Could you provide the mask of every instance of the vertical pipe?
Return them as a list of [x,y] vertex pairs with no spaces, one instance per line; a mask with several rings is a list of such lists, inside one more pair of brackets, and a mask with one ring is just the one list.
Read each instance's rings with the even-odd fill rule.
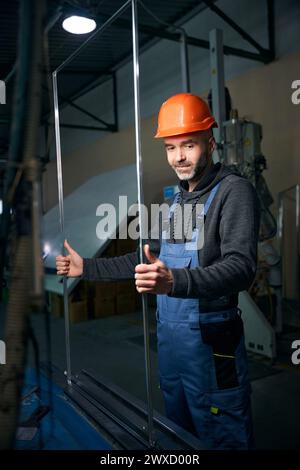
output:
[[298,304],[298,308],[300,305],[300,218],[299,220],[300,212],[300,185],[296,185],[296,234],[297,252],[296,283],[297,298]]
[[285,296],[284,269],[284,256],[283,235],[284,213],[283,196],[282,192],[279,194],[278,207],[277,230],[278,246],[281,262],[281,266],[282,288],[282,294],[283,298]]
[[[214,134],[217,144],[221,144],[223,140],[223,124],[226,115],[225,110],[225,90],[224,69],[223,46],[223,38],[222,31],[218,29],[210,31],[209,37],[210,47],[210,60],[211,78],[212,100],[212,110],[219,127],[214,130]],[[214,162],[218,158],[215,153],[214,158]]]
[[[64,219],[63,187],[61,153],[60,131],[59,120],[58,95],[57,84],[57,73],[56,71],[52,73],[53,83],[54,112],[55,128],[56,147],[57,167],[58,192],[59,204],[59,208],[60,226],[63,242],[64,243],[65,236]],[[66,373],[67,379],[67,383],[71,386],[71,368],[70,345],[70,332],[69,311],[68,300],[67,277],[64,275],[63,282],[64,312],[65,328],[66,361],[67,367]],[[62,249],[62,253],[65,257],[65,249],[63,244]]]
[[275,23],[274,16],[275,18],[274,7],[274,0],[267,0],[267,7],[268,27],[268,41],[270,57],[270,61],[275,59]]
[[182,85],[182,91],[185,92],[190,92],[190,77],[189,72],[188,51],[188,45],[186,35],[187,34],[183,33],[181,35],[180,45],[181,57],[181,63]]
[[117,78],[116,71],[114,71],[112,75],[113,83],[113,100],[114,116],[114,120],[115,130],[117,133],[119,128],[118,111],[118,104],[117,85]]
[[33,162],[35,173],[35,179],[32,184],[32,241],[34,265],[33,268],[33,293],[34,301],[39,308],[43,310],[44,297],[43,274],[43,270],[41,260],[41,217],[42,213],[41,206],[41,186],[40,181],[41,175],[40,171],[39,166],[37,162]]
[[[143,170],[142,166],[141,145],[140,116],[139,76],[139,53],[138,34],[137,11],[137,0],[132,0],[132,30],[133,52],[133,68],[134,90],[134,103],[135,125],[135,136],[136,158],[137,181],[138,195],[139,219],[140,234],[139,243],[139,248],[140,262],[142,263],[144,258],[143,253],[143,241],[145,238],[144,227],[142,215],[142,206],[144,203],[143,189],[142,182]],[[150,353],[149,342],[149,319],[147,302],[147,298],[146,294],[142,294],[143,325],[144,331],[145,370],[146,374],[146,387],[148,411],[148,435],[150,447],[154,445],[153,432],[153,411],[152,398],[151,375]]]

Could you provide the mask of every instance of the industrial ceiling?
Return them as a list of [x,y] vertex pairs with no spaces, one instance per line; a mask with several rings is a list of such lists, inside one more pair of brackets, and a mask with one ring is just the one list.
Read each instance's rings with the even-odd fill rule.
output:
[[[132,58],[131,18],[131,9],[129,8],[100,35],[91,40],[88,47],[66,66],[60,74],[60,105],[68,104],[75,107],[74,100],[106,79],[113,79],[115,93],[111,100],[115,110],[115,122],[101,127],[111,131],[117,131],[116,69]],[[181,26],[186,21],[207,8],[211,9],[232,27],[250,44],[250,48],[243,50],[225,45],[223,52],[267,63],[274,58],[274,13],[273,0],[266,0],[265,4],[268,12],[269,49],[263,49],[253,38],[217,7],[217,2],[210,0],[144,0],[139,2],[139,30],[140,52],[150,46],[156,41],[162,38],[179,41],[181,37],[180,31],[173,26]],[[124,0],[49,0],[45,22],[45,29],[48,33],[47,60],[44,64],[43,104],[41,122],[46,128],[51,120],[51,94],[49,94],[47,76],[61,64],[87,39],[88,35],[73,35],[62,29],[62,18],[71,12],[90,12],[95,18],[99,28],[124,4]],[[16,63],[18,44],[19,10],[19,0],[0,1],[0,42],[1,46],[0,65],[0,79],[7,83],[7,104],[0,106],[0,158],[4,158],[8,151],[9,133],[12,112],[14,76],[17,68]],[[188,44],[209,49],[209,43],[201,38],[188,37]]]

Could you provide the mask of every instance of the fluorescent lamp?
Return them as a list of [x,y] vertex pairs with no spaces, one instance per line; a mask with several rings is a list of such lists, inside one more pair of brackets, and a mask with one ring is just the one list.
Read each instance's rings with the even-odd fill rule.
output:
[[92,32],[96,27],[96,22],[92,19],[86,17],[80,16],[74,16],[76,15],[68,17],[63,21],[62,25],[64,29],[68,32],[75,34],[84,34]]

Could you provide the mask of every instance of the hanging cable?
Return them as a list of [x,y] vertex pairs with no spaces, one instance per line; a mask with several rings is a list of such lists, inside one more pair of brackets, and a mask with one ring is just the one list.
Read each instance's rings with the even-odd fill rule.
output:
[[138,2],[147,13],[154,18],[157,22],[166,26],[174,30],[182,31],[180,32],[185,35],[186,35],[186,32],[184,28],[179,26],[174,25],[165,21],[160,18],[154,13],[144,4],[142,0],[138,0]]
[[144,4],[142,0],[137,0],[143,9],[153,18],[159,23],[163,25],[168,27],[169,29],[174,30],[180,31],[181,35],[180,48],[181,70],[182,80],[182,92],[190,92],[190,76],[189,71],[188,50],[187,33],[183,27],[177,26],[169,23],[161,19],[156,15]]

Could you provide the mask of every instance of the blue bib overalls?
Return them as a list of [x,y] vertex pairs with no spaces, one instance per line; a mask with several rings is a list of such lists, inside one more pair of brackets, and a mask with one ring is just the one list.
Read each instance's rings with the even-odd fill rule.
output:
[[[196,435],[208,449],[247,449],[253,447],[250,395],[251,390],[248,376],[246,352],[244,342],[243,325],[238,308],[208,313],[200,311],[199,299],[171,297],[167,295],[157,295],[157,321],[158,355],[161,389],[164,396],[167,417],[180,426]],[[192,269],[199,266],[197,243],[199,233],[197,227],[193,232],[191,241],[183,243],[169,243],[163,233],[159,258],[170,268],[183,268]],[[205,216],[218,189],[219,183],[212,190],[205,205],[201,217]],[[170,220],[178,199],[177,194],[168,214]]]

